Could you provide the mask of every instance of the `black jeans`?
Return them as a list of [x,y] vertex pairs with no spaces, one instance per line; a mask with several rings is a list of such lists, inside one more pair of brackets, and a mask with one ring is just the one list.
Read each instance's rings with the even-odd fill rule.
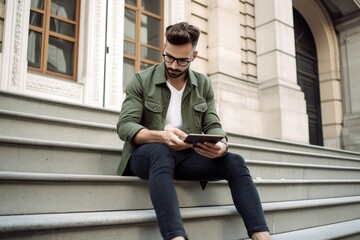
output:
[[182,236],[188,239],[184,229],[179,209],[179,205],[173,181],[173,179],[206,181],[223,180],[227,180],[229,185],[234,203],[236,208],[242,217],[248,232],[249,238],[255,232],[268,231],[268,229],[259,197],[251,176],[243,158],[239,154],[228,153],[223,157],[215,159],[206,158],[198,154],[192,149],[188,149],[181,151],[173,151],[166,145],[158,143],[150,143],[139,146],[133,153],[130,159],[130,168],[133,174],[141,178],[149,180],[150,195],[157,217],[161,233],[164,239],[170,239],[177,236]]

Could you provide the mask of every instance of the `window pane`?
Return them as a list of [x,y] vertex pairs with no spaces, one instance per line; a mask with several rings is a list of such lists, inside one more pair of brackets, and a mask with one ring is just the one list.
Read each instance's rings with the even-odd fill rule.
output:
[[126,41],[124,41],[124,53],[127,54],[134,56],[135,56],[135,43],[130,42]]
[[136,12],[128,9],[125,9],[125,18],[124,29],[124,33],[125,37],[130,39],[135,40],[136,32],[136,28],[135,24],[136,20]]
[[28,42],[27,57],[28,62],[28,66],[40,69],[41,53],[42,49],[41,48],[41,37],[42,37],[41,33],[29,30]]
[[147,63],[142,62],[140,62],[142,63],[140,65],[142,66],[140,66],[141,70],[144,70],[154,65],[150,64]]
[[44,8],[44,0],[31,0],[31,7],[34,8],[40,9],[43,10]]
[[30,13],[30,17],[29,24],[35,26],[42,27],[43,25],[43,14],[41,14],[31,11]]
[[75,20],[76,8],[76,0],[52,0],[51,3],[51,14],[73,20]]
[[160,51],[159,51],[149,48],[142,46],[141,47],[141,58],[145,58],[153,61],[159,62],[160,60]]
[[152,1],[146,0],[142,0],[142,9],[145,10],[149,11],[158,15],[160,15],[161,9],[161,7],[160,0],[150,0]]
[[75,37],[75,25],[71,24],[58,20],[59,19],[50,18],[50,30],[55,32],[63,34],[71,37]]
[[47,70],[50,71],[71,76],[73,75],[74,55],[74,43],[69,42],[64,40],[52,37],[49,38],[48,55],[47,65]]
[[130,59],[124,58],[123,73],[123,89],[126,89],[126,87],[131,80],[135,72],[135,61]]
[[125,3],[130,5],[134,6],[138,5],[136,3],[136,0],[126,0]]
[[161,27],[160,21],[151,17],[142,14],[141,19],[141,43],[148,44],[156,47],[160,47],[160,35],[159,33],[161,32],[160,25]]

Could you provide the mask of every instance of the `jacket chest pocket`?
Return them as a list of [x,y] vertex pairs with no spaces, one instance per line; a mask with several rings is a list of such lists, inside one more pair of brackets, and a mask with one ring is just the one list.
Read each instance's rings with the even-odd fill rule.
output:
[[208,107],[206,102],[202,102],[193,106],[194,120],[195,126],[201,129],[202,125],[203,118],[206,111],[207,111]]
[[143,122],[142,123],[146,128],[153,129],[160,129],[162,124],[162,106],[161,104],[149,101],[145,101],[144,106]]

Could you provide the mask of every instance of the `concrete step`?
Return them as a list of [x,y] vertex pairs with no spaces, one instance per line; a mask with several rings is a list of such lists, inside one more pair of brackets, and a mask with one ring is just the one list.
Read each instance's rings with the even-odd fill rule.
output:
[[235,143],[241,145],[248,145],[256,147],[262,147],[280,149],[284,149],[288,150],[305,152],[321,154],[325,154],[337,156],[344,156],[354,158],[360,158],[360,153],[352,151],[337,149],[320,146],[305,144],[301,143],[282,140],[253,136],[229,133],[228,138],[230,142]]
[[103,145],[115,147],[120,147],[122,143],[117,135],[115,125],[96,123],[87,121],[71,120],[64,118],[52,117],[4,110],[0,110],[0,136],[8,137],[25,138],[52,141],[59,141],[84,144]]
[[120,147],[105,146],[90,144],[73,143],[56,141],[21,138],[9,137],[0,137],[0,169],[3,171],[30,172],[54,173],[85,174],[116,175],[116,171],[121,158],[121,151]]
[[349,156],[335,155],[332,154],[333,150],[326,153],[315,153],[303,151],[291,150],[276,148],[257,146],[252,146],[244,144],[239,144],[230,142],[229,145],[232,151],[240,154],[246,159],[254,159],[275,162],[301,163],[306,164],[312,164],[334,166],[360,167],[360,156],[354,155],[350,157]]
[[71,120],[89,122],[104,124],[113,126],[116,125],[119,115],[119,111],[114,111],[102,108],[97,108],[95,107],[71,103],[71,104],[65,102],[55,101],[28,96],[21,95],[14,93],[0,91],[0,110],[12,111],[13,112],[18,112],[35,115],[52,117],[61,119],[65,118]]
[[[38,239],[78,239],[118,239],[122,240],[153,239],[161,239],[156,222],[156,217],[153,210],[134,210],[132,211],[92,212],[78,213],[46,214],[7,216],[0,216],[0,238],[11,240],[15,240],[27,238]],[[314,200],[278,202],[274,203],[264,203],[263,206],[270,229],[272,234],[278,234],[296,230],[346,222],[358,229],[360,215],[359,211],[352,211],[360,207],[360,197],[345,197]],[[181,208],[181,213],[190,239],[205,239],[209,240],[230,239],[242,239],[247,238],[245,229],[241,219],[233,206],[211,206],[207,207]],[[347,229],[353,233],[353,229]]]
[[[117,136],[115,124],[111,125],[89,121],[76,120],[64,118],[27,113],[7,110],[0,110],[0,136],[5,139],[31,139],[40,141],[63,142],[68,145],[71,144],[101,146],[117,148],[119,152],[124,144]],[[276,147],[260,146],[230,142],[231,151],[237,152],[247,159],[260,160],[272,162],[278,162],[295,163],[350,167],[360,167],[360,154],[351,152],[326,149],[321,149],[318,147],[291,144],[284,142],[282,146],[278,140]],[[289,145],[299,147],[294,150],[286,149]],[[260,138],[259,142],[264,142]]]
[[[116,175],[116,170],[121,158],[121,147],[95,145],[91,144],[73,143],[58,141],[43,140],[13,137],[0,137],[0,169],[4,171],[38,172],[59,173]],[[254,178],[271,179],[327,179],[331,178],[338,179],[360,179],[360,167],[348,166],[357,160],[345,158],[339,156],[333,160],[338,161],[343,165],[328,164],[298,163],[285,162],[287,160],[258,160],[247,158],[247,162]],[[303,159],[307,157],[307,154],[302,154]],[[236,151],[236,148],[231,147],[231,151]]]
[[319,240],[338,239],[347,240],[356,240],[360,239],[360,219],[355,219],[357,220],[348,221],[310,228],[303,229],[295,231],[283,233],[272,235],[272,240],[290,240],[288,239],[297,240],[302,240],[306,239]]
[[[40,99],[0,91],[0,171],[0,239],[146,239],[161,239],[156,224],[156,220],[148,194],[147,182],[135,177],[124,177],[114,176],[121,157],[122,143],[117,136],[115,128],[119,112]],[[360,153],[338,150],[283,141],[249,136],[230,134],[230,150],[241,154],[246,159],[263,202],[268,222],[274,237],[284,237],[287,232],[299,233],[308,229],[318,230],[324,225],[335,227],[342,222],[347,221],[348,225],[360,230],[358,226],[360,198]],[[211,182],[203,192],[197,182],[183,181],[175,181],[186,226],[192,239],[242,239],[247,237],[242,222],[233,206],[227,183],[223,181]],[[348,230],[344,236],[348,239],[359,233]],[[291,235],[290,240],[302,235]]]
[[[59,118],[8,111],[0,110],[0,136],[11,138],[22,138],[38,140],[52,141],[81,144],[86,144],[104,146],[108,146],[121,149],[123,142],[118,138],[115,126],[104,124]],[[335,154],[333,150],[323,153],[317,153],[302,151],[282,149],[283,148],[273,148],[240,144],[230,142],[231,151],[237,152],[247,159],[252,159],[276,162],[284,162],[329,165],[338,166],[360,167],[360,155],[351,154],[351,156]]]
[[[63,142],[81,144],[87,144],[103,146],[117,147],[121,148],[123,143],[117,136],[115,125],[104,124],[75,120],[24,113],[4,110],[0,110],[0,136],[14,138],[23,138],[39,140]],[[230,142],[231,151],[237,152],[247,159],[252,159],[270,161],[297,163],[304,163],[356,167],[360,167],[360,154],[340,155],[343,151],[333,154],[335,150],[324,151],[318,153],[295,150],[290,150],[283,148],[276,148],[241,144]]]
[[360,168],[358,167],[337,166],[329,165],[325,165],[305,163],[272,162],[271,161],[251,160],[246,160],[253,177],[257,179],[323,179],[360,179]]
[[[151,209],[152,205],[149,196],[147,182],[136,177],[106,176],[96,175],[62,174],[36,173],[4,172],[0,172],[0,215],[34,214],[98,211],[113,211],[135,209]],[[272,202],[302,200],[354,196],[360,196],[360,180],[351,179],[347,180],[254,180],[263,202]],[[197,181],[174,181],[177,191],[181,207],[219,206],[233,204],[230,192],[226,181],[210,182],[204,192]]]
[[[116,125],[120,111],[114,111],[90,106],[71,104],[64,102],[38,98],[31,96],[26,96],[14,93],[0,91],[0,110],[18,112],[36,115],[53,117],[63,119],[75,120],[79,121],[97,123],[114,126]],[[230,133],[229,138],[230,142],[254,146],[284,149],[297,151],[301,151],[317,153],[326,153],[332,155],[336,155],[360,158],[360,153],[335,149],[299,143],[247,135],[234,134]]]
[[[73,104],[69,104],[65,102],[55,101],[28,96],[20,95],[19,94],[0,91],[0,110],[2,110],[5,115],[13,115],[13,117],[29,117],[35,119],[39,116],[39,121],[48,119],[45,117],[47,117],[54,122],[82,126],[88,126],[100,128],[113,129],[114,132],[118,118],[119,112],[105,109]],[[298,152],[305,152],[360,159],[360,153],[334,149],[292,142],[253,136],[234,134],[230,133],[229,138],[230,142],[237,144],[241,147],[247,146],[256,147],[261,147],[273,149],[283,149]],[[43,128],[41,132],[45,132]]]

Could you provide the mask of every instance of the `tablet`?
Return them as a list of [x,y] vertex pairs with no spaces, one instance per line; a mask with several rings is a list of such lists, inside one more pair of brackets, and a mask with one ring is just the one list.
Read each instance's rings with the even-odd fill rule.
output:
[[216,143],[223,139],[225,137],[224,135],[220,135],[204,134],[189,134],[184,140],[184,142],[191,143],[194,145],[195,145],[200,142],[201,143],[205,142],[209,142]]

